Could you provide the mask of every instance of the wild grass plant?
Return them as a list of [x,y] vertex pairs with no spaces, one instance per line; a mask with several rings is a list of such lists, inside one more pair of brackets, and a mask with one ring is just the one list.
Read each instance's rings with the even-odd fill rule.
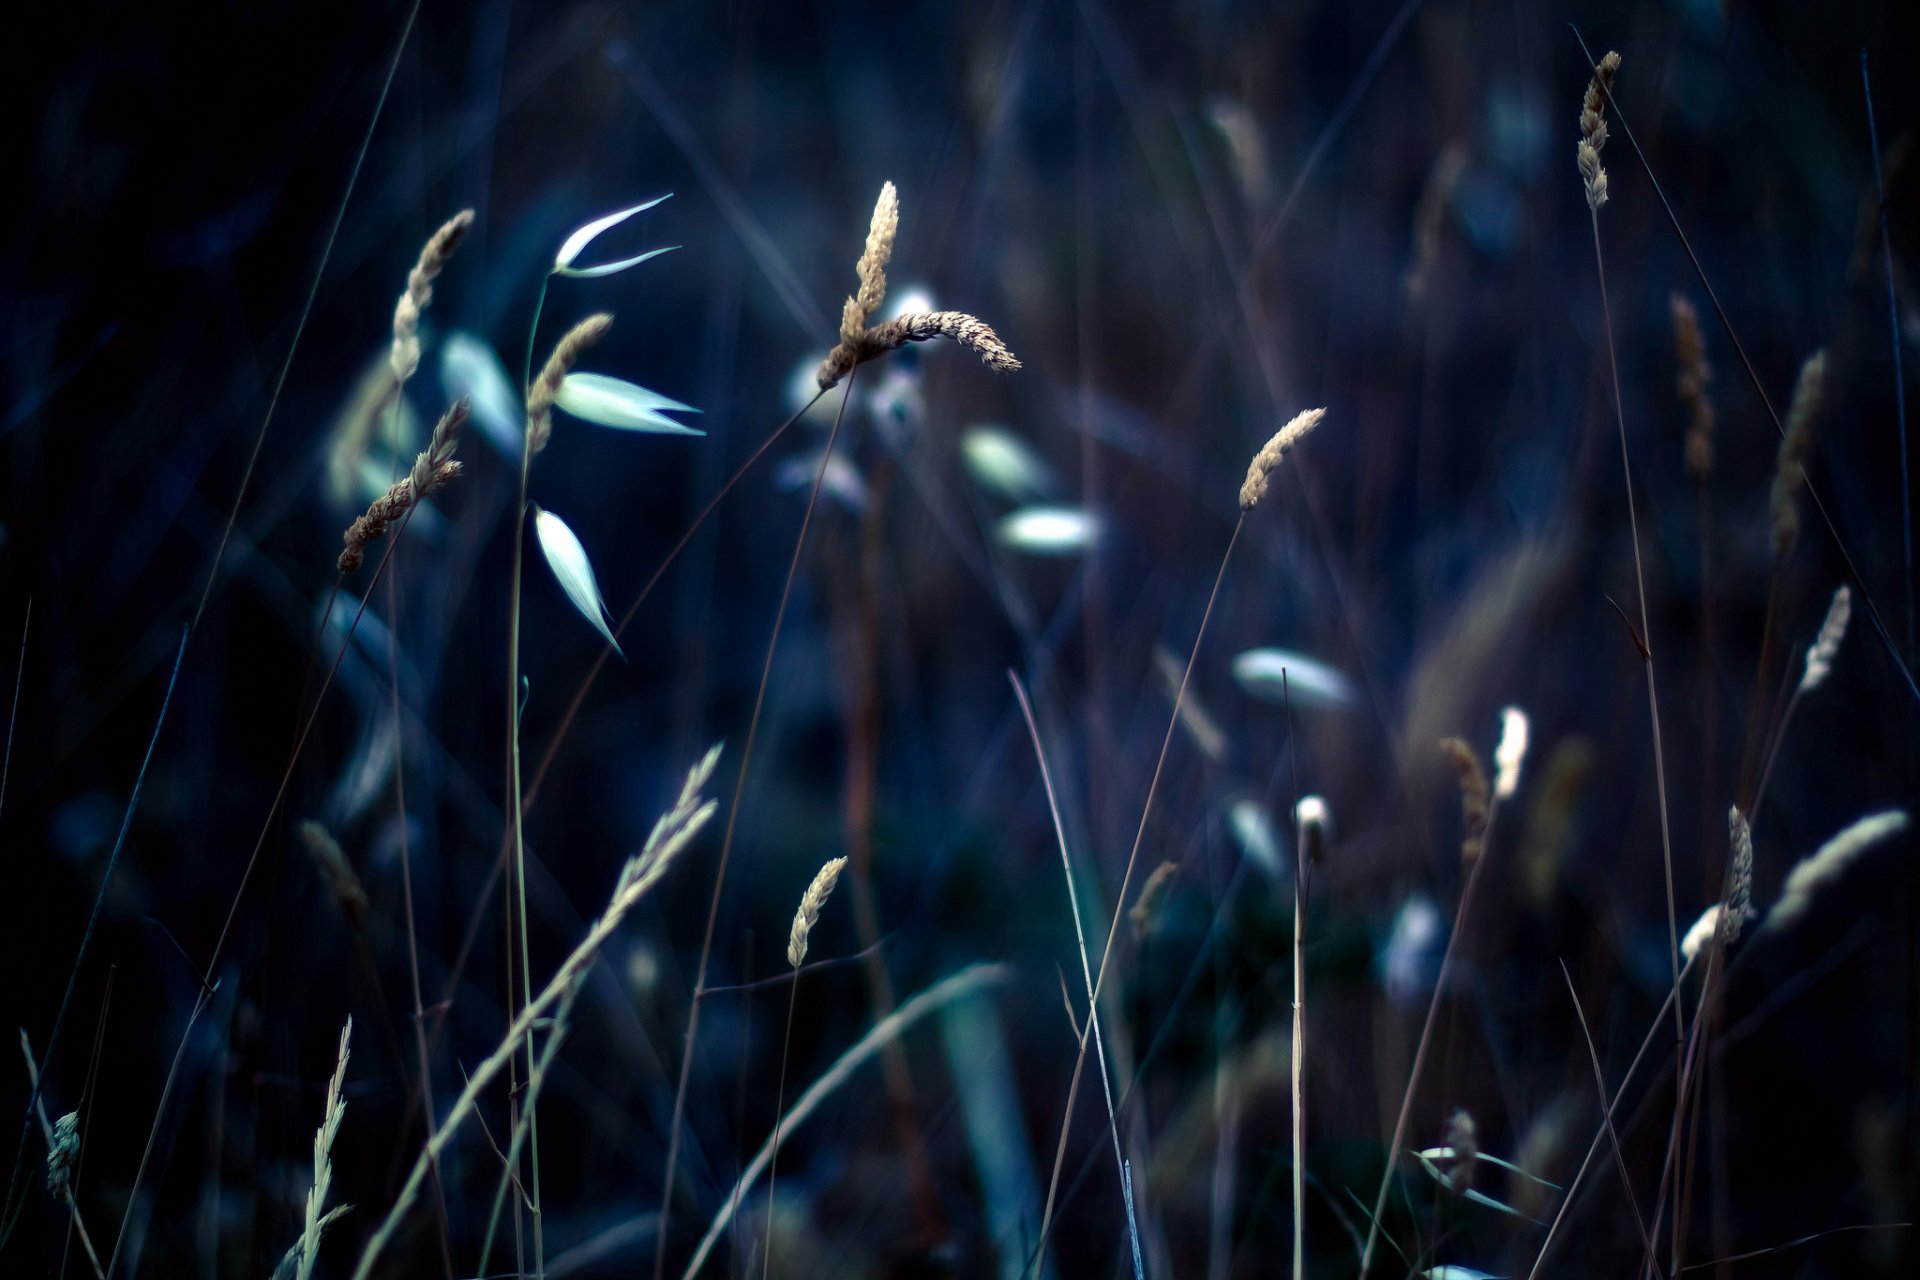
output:
[[[842,16],[734,6],[439,13],[410,1],[314,39],[324,90],[272,14],[219,37],[238,81],[282,86],[212,139],[262,148],[263,166],[181,155],[168,182],[121,177],[130,150],[100,144],[20,234],[0,560],[20,639],[1,786],[23,1119],[0,1223],[0,1274],[474,1276],[1418,1276],[1907,1274],[1920,1181],[1920,894],[1909,815],[1920,776],[1905,385],[1914,204],[1904,18],[1863,0],[1817,31],[1791,15],[1640,4],[1580,23],[1471,1],[1263,13],[1099,4]],[[46,146],[85,105],[121,34],[101,31],[50,65]]]

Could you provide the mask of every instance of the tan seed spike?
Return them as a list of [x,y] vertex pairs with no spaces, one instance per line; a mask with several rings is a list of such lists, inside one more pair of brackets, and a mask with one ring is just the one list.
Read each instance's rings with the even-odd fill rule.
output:
[[553,406],[561,384],[586,348],[600,340],[610,327],[614,317],[606,313],[597,313],[580,322],[562,337],[529,392],[527,402],[527,446],[530,453],[536,454],[543,450],[551,436]]
[[1600,153],[1609,137],[1604,114],[1608,91],[1621,65],[1621,55],[1616,51],[1609,51],[1595,68],[1584,97],[1580,118],[1581,138],[1577,153],[1578,165],[1583,178],[1590,209],[1596,212],[1607,201],[1607,175],[1600,162]]
[[1240,494],[1240,505],[1243,512],[1251,511],[1266,494],[1271,473],[1277,468],[1283,458],[1301,439],[1318,426],[1327,410],[1323,407],[1302,411],[1286,424],[1261,448],[1251,461]]
[[1717,416],[1707,392],[1713,378],[1706,358],[1704,338],[1696,309],[1686,297],[1675,292],[1670,300],[1677,371],[1676,388],[1679,399],[1689,412],[1689,425],[1685,438],[1685,463],[1687,471],[1697,479],[1704,479],[1711,471],[1713,459],[1712,440]]
[[1489,814],[1489,785],[1483,764],[1469,743],[1457,736],[1441,739],[1439,746],[1453,764],[1459,776],[1463,821],[1462,862],[1471,867],[1481,855]]
[[909,343],[947,337],[975,352],[988,367],[998,372],[1013,372],[1022,366],[991,327],[975,316],[955,311],[910,314],[874,327],[871,320],[884,300],[887,283],[885,274],[899,226],[898,193],[891,182],[884,183],[856,269],[860,282],[858,292],[844,301],[837,345],[827,354],[815,376],[821,391],[837,385],[855,365]]
[[452,457],[469,411],[468,402],[462,398],[449,407],[434,429],[427,448],[418,454],[409,473],[369,506],[364,514],[354,520],[343,534],[344,549],[336,561],[340,574],[352,574],[363,564],[366,546],[382,537],[391,523],[405,515],[414,505],[440,489],[461,472],[463,465]]
[[397,382],[404,384],[418,368],[421,356],[418,329],[421,315],[433,296],[432,282],[442,272],[474,220],[474,210],[466,209],[457,214],[436,231],[423,247],[416,264],[409,274],[407,288],[397,302],[393,319],[393,342],[390,355],[390,366]]
[[1776,561],[1784,559],[1797,543],[1802,527],[1796,496],[1805,481],[1804,462],[1811,452],[1814,429],[1819,419],[1825,384],[1826,352],[1821,349],[1808,358],[1801,368],[1785,423],[1770,494],[1770,510],[1772,521],[1772,549]]
[[787,955],[790,965],[796,969],[803,963],[808,949],[810,932],[848,861],[843,855],[830,860],[823,865],[803,895],[791,927]]
[[[890,259],[899,224],[898,191],[888,180],[883,185],[874,210],[863,252],[856,265],[860,286],[851,307],[844,310],[841,337],[843,341],[855,341],[884,302],[887,286],[885,268]],[[849,322],[857,314],[859,327],[849,330]]]

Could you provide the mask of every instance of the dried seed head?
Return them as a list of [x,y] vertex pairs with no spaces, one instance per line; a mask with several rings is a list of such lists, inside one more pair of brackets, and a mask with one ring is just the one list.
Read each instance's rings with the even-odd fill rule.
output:
[[528,393],[526,449],[535,455],[545,448],[551,434],[554,402],[562,383],[585,349],[600,340],[610,327],[613,317],[606,313],[597,313],[580,322],[562,337]]
[[47,1186],[56,1198],[64,1200],[70,1197],[73,1173],[78,1161],[80,1145],[77,1112],[70,1112],[61,1116],[55,1123],[47,1161]]
[[1713,458],[1712,445],[1716,414],[1708,394],[1712,376],[1705,354],[1704,338],[1696,309],[1687,298],[1675,292],[1670,299],[1677,369],[1676,388],[1679,399],[1690,415],[1685,440],[1685,464],[1688,474],[1703,480],[1711,471]]
[[1818,893],[1840,878],[1848,866],[1865,851],[1905,830],[1908,825],[1908,815],[1902,810],[1888,810],[1861,818],[1831,839],[1816,852],[1796,865],[1785,882],[1780,899],[1767,915],[1764,926],[1768,930],[1789,926],[1803,916]]
[[1804,462],[1811,451],[1813,432],[1819,418],[1825,385],[1826,353],[1821,349],[1807,359],[1800,370],[1777,456],[1770,497],[1773,553],[1776,561],[1784,559],[1797,543],[1802,528],[1796,497],[1805,480]]
[[879,326],[869,327],[886,293],[885,267],[890,259],[899,221],[897,192],[891,182],[884,184],[874,212],[863,252],[855,267],[861,284],[856,294],[844,301],[838,341],[817,370],[814,381],[822,391],[833,387],[857,364],[877,357],[910,342],[926,341],[938,337],[948,337],[975,352],[988,367],[999,372],[1013,372],[1022,366],[991,327],[973,315],[957,311],[921,312],[904,315]]
[[354,573],[363,565],[366,546],[382,537],[391,523],[401,518],[417,503],[441,489],[462,471],[462,464],[453,457],[470,409],[464,398],[453,403],[435,426],[427,448],[418,454],[408,474],[375,501],[343,533],[344,548],[336,562],[341,575]]
[[790,965],[796,969],[803,963],[808,949],[810,932],[833,889],[840,874],[847,864],[847,857],[842,856],[830,860],[823,865],[804,893],[792,923],[787,954]]
[[308,820],[298,824],[298,835],[328,892],[356,927],[363,919],[370,906],[369,898],[358,876],[337,841],[320,823]]
[[1730,863],[1728,877],[1729,885],[1725,911],[1721,915],[1722,945],[1729,946],[1738,941],[1746,918],[1751,912],[1752,883],[1754,854],[1750,822],[1737,806],[1729,809]]
[[1799,692],[1803,694],[1817,687],[1829,675],[1839,647],[1844,639],[1850,617],[1850,589],[1843,583],[1834,592],[1829,609],[1815,642],[1810,646],[1806,656],[1803,677],[1799,685]]
[[1021,365],[990,325],[976,317],[958,310],[904,315],[868,331],[861,345],[861,359],[867,359],[910,342],[925,341],[946,336],[974,352],[988,368],[1001,373],[1017,372]]
[[1470,744],[1460,737],[1446,737],[1439,742],[1440,748],[1452,762],[1459,776],[1463,824],[1461,855],[1464,864],[1470,867],[1481,857],[1489,813],[1489,786],[1483,765]]
[[1305,436],[1320,424],[1327,410],[1323,407],[1303,411],[1288,422],[1259,450],[1251,461],[1240,494],[1240,507],[1243,512],[1251,511],[1266,494],[1270,476],[1286,454]]
[[856,341],[884,301],[887,285],[885,267],[890,259],[899,224],[898,192],[890,180],[883,185],[875,206],[863,252],[855,267],[860,283],[857,293],[844,310],[840,336],[843,342]]
[[432,282],[445,267],[474,220],[474,210],[466,209],[457,214],[434,233],[422,249],[416,264],[409,274],[407,288],[397,302],[393,318],[393,341],[390,356],[390,366],[397,383],[404,384],[419,367],[421,353],[418,331],[420,317],[433,295]]
[[1136,940],[1143,939],[1149,932],[1169,892],[1178,872],[1178,864],[1170,859],[1161,862],[1146,879],[1129,914],[1129,921]]
[[1604,113],[1609,89],[1622,61],[1619,52],[1609,51],[1595,68],[1584,97],[1580,117],[1581,137],[1577,151],[1578,166],[1582,176],[1590,209],[1596,212],[1607,201],[1607,175],[1600,162],[1600,153],[1609,137]]

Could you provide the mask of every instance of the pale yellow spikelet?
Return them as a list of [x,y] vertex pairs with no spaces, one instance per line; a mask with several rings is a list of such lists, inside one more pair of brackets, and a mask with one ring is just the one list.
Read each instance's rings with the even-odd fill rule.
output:
[[1608,138],[1605,110],[1608,92],[1621,64],[1621,55],[1616,51],[1609,51],[1595,68],[1584,97],[1580,118],[1581,136],[1577,152],[1578,166],[1582,176],[1590,209],[1596,212],[1608,200],[1608,187],[1606,171],[1600,162],[1600,154]]
[[1285,456],[1298,442],[1319,425],[1327,410],[1322,407],[1302,411],[1287,423],[1259,450],[1251,461],[1240,492],[1240,505],[1243,513],[1254,509],[1267,492],[1270,476]]
[[822,866],[802,896],[791,927],[787,956],[791,966],[797,968],[803,963],[808,949],[810,933],[848,860],[843,855],[830,860]]
[[610,327],[614,317],[606,313],[595,313],[577,324],[562,337],[528,393],[526,447],[531,455],[544,449],[551,435],[553,406],[561,385],[586,348],[600,340]]
[[1440,748],[1453,764],[1459,777],[1463,826],[1461,852],[1463,863],[1471,867],[1481,856],[1489,815],[1489,785],[1483,764],[1471,745],[1458,736],[1440,740]]
[[1819,419],[1826,378],[1826,352],[1820,349],[1806,360],[1799,373],[1778,452],[1770,496],[1773,553],[1776,561],[1784,559],[1797,543],[1802,528],[1796,497],[1805,481],[1804,463],[1811,451],[1813,431]]
[[409,274],[406,291],[398,299],[393,318],[393,341],[390,356],[390,366],[397,384],[404,384],[418,368],[422,356],[418,333],[421,315],[433,296],[432,282],[444,269],[474,220],[474,210],[466,209],[457,214],[437,230],[422,249],[416,264]]

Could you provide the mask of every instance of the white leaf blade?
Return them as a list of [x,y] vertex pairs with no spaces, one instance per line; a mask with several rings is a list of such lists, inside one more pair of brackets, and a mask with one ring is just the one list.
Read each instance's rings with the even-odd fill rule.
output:
[[572,268],[572,264],[590,243],[605,231],[630,217],[654,207],[670,197],[669,193],[653,199],[607,215],[589,222],[578,228],[564,241],[556,255],[553,269],[555,273],[565,275],[581,274]]
[[1015,550],[1038,555],[1069,556],[1083,553],[1097,542],[1102,532],[1102,523],[1099,517],[1075,508],[1034,506],[1019,509],[1002,519],[997,528],[998,539],[1005,545]]
[[574,278],[598,278],[618,273],[658,256],[678,249],[683,246],[674,245],[659,248],[631,257],[610,263],[581,268],[568,268],[559,270],[558,274]]
[[1232,668],[1235,678],[1247,693],[1264,701],[1281,704],[1289,700],[1296,707],[1342,708],[1352,705],[1356,696],[1354,684],[1345,674],[1327,664],[1300,654],[1276,648],[1261,648],[1242,652],[1233,659]]
[[524,415],[519,395],[502,363],[489,344],[469,333],[457,332],[448,337],[442,347],[440,369],[442,383],[450,399],[468,398],[472,418],[492,445],[506,457],[517,462],[521,452]]
[[588,619],[611,647],[625,658],[608,625],[606,608],[584,548],[576,535],[560,518],[536,506],[534,510],[537,539],[559,585],[582,615]]
[[996,495],[1014,502],[1045,500],[1057,492],[1058,484],[1053,472],[1025,442],[1011,432],[993,425],[978,425],[967,429],[962,435],[960,447],[964,464],[975,482]]
[[700,413],[698,409],[621,379],[594,373],[577,372],[566,375],[554,399],[555,406],[581,420],[618,429],[664,434],[703,436],[705,432],[685,425],[665,416],[669,412]]

